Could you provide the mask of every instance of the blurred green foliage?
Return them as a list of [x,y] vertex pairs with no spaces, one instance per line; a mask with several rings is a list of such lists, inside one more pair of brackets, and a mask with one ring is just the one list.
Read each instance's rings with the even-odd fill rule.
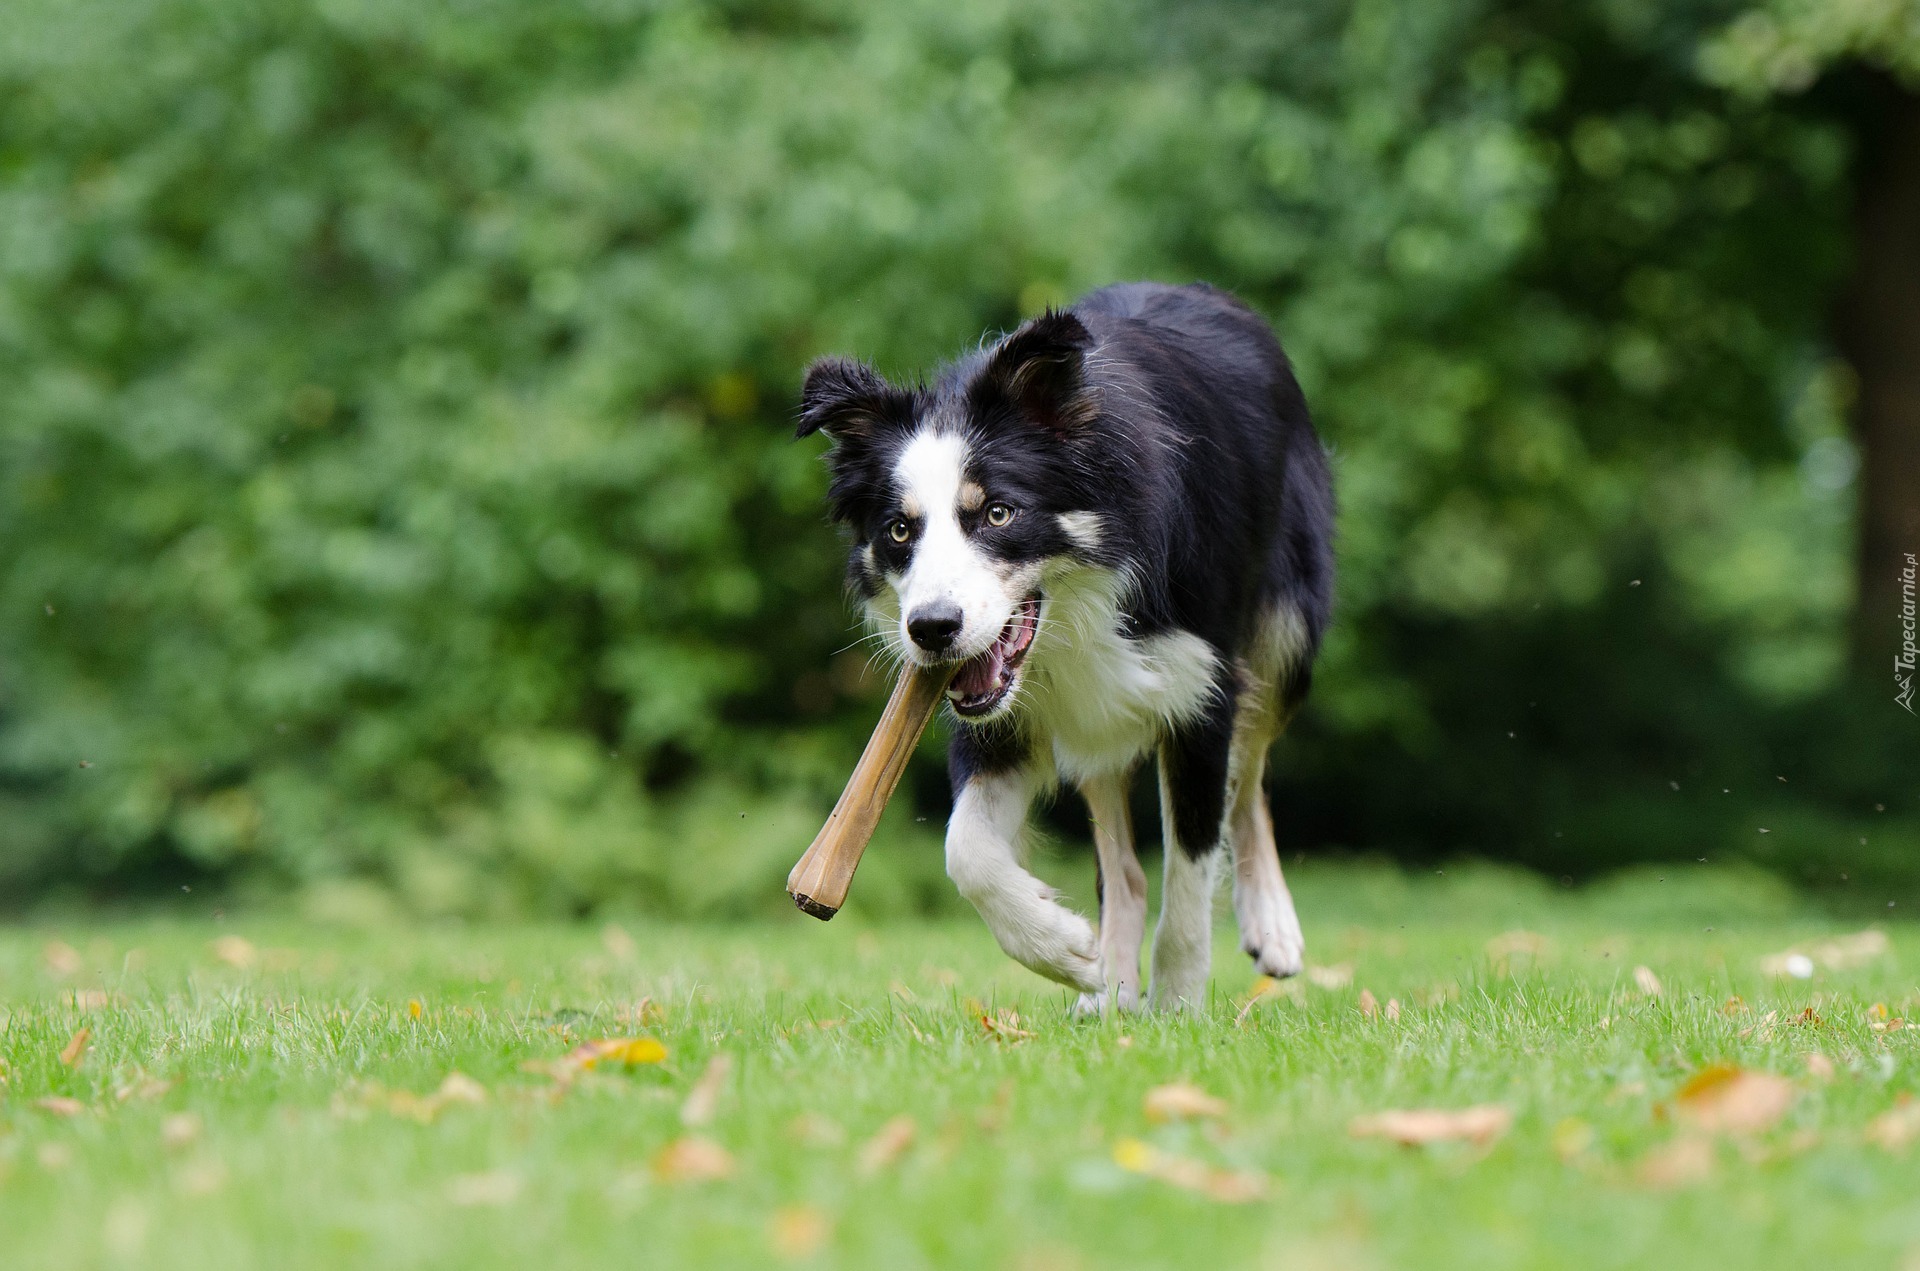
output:
[[[1919,857],[1910,720],[1850,695],[1844,670],[1855,454],[1842,425],[1852,381],[1826,350],[1823,309],[1845,261],[1846,128],[1810,104],[1763,91],[1776,49],[1729,5],[1435,2],[1113,4],[806,0],[369,3],[365,0],[14,0],[0,48],[0,875],[18,894],[55,885],[131,888],[211,875],[241,888],[338,896],[371,886],[416,913],[583,912],[605,904],[736,910],[780,903],[778,879],[815,827],[875,714],[812,447],[786,441],[799,372],[812,355],[849,350],[910,375],[989,331],[1115,278],[1205,278],[1238,290],[1274,317],[1336,453],[1343,508],[1340,619],[1279,790],[1294,841],[1378,852],[1503,855],[1571,873],[1653,856],[1737,855],[1830,879],[1857,837],[1856,876],[1907,882]],[[939,895],[937,741],[862,880],[869,903],[908,906]],[[1755,843],[1754,817],[1796,763],[1777,838]]]

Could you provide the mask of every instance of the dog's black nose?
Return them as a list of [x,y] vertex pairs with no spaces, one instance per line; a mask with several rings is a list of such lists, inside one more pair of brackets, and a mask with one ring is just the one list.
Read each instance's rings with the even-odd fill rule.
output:
[[907,624],[908,634],[915,644],[930,653],[942,653],[950,648],[962,628],[962,615],[958,606],[948,601],[923,607],[910,615]]

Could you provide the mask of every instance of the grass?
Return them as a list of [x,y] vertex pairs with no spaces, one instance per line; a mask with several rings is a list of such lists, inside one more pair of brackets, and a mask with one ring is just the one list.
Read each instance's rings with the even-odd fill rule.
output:
[[[1920,1016],[1920,932],[1889,922],[1890,954],[1803,981],[1764,975],[1762,956],[1850,928],[1738,879],[1702,872],[1573,894],[1486,870],[1415,879],[1384,871],[1322,868],[1296,879],[1314,964],[1353,968],[1347,987],[1306,987],[1236,1014],[1252,979],[1223,927],[1210,1007],[1198,1017],[1070,1020],[1066,994],[1003,961],[977,922],[863,925],[856,911],[825,927],[798,918],[739,926],[543,926],[342,930],[265,917],[43,923],[0,930],[0,1263],[9,1268],[671,1266],[1000,1267],[1912,1267],[1920,1252],[1920,1156],[1871,1143],[1866,1128],[1920,1082],[1920,1030],[1875,1031],[1872,1006]],[[1790,1077],[1797,1097],[1776,1126],[1694,1147],[1673,1100],[1690,1075],[1716,1062]],[[1495,1142],[1409,1148],[1349,1135],[1354,1118],[1383,1109],[1490,1104],[1512,1110],[1512,1129]],[[666,1061],[557,1081],[547,1066],[584,1040],[640,1034],[665,1043]],[[1234,1204],[1116,1164],[1177,1159],[1264,1182],[1262,1198]],[[1229,1104],[1226,1118],[1154,1123],[1142,1111],[1148,1090],[1190,1080]],[[721,1147],[731,1168],[713,1180],[675,1178],[662,1149],[689,1134]],[[684,1101],[716,1055],[732,1063],[710,1123],[683,1126]],[[426,1099],[456,1070],[484,1088],[485,1102]],[[1001,1037],[982,1027],[981,1013],[1016,1012]],[[81,1028],[92,1030],[74,1064],[60,1058]],[[1662,982],[1657,996],[1635,982],[1641,965]],[[1829,1080],[1808,1073],[1810,1054],[1831,1061]]]

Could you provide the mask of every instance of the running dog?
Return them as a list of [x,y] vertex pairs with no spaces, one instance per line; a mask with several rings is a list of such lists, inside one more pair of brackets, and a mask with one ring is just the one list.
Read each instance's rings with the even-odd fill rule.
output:
[[[1165,875],[1146,998],[1155,1009],[1198,1006],[1206,997],[1217,864],[1230,843],[1240,943],[1261,973],[1284,978],[1303,969],[1304,941],[1278,859],[1263,781],[1268,750],[1304,697],[1332,605],[1334,504],[1327,457],[1288,361],[1266,322],[1232,296],[1205,285],[1123,284],[1096,291],[1066,310],[1048,312],[942,370],[931,385],[897,386],[856,360],[818,360],[806,376],[797,435],[830,437],[830,515],[851,533],[849,583],[892,653],[921,666],[950,666],[952,815],[946,832],[946,871],[1009,955],[1035,972],[1081,991],[1080,1010],[1139,1007],[1147,886],[1133,847],[1128,791],[1138,764],[1157,756]],[[1098,931],[1024,868],[1023,833],[1031,802],[1062,782],[1077,785],[1091,810],[1098,861]]]

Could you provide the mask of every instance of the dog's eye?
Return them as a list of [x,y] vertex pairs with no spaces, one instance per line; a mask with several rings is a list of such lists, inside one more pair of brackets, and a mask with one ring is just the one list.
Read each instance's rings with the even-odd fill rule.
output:
[[906,543],[911,536],[911,527],[905,519],[895,519],[888,526],[889,537],[896,543]]
[[988,506],[985,515],[986,524],[995,527],[1004,527],[1014,518],[1014,509],[1006,504],[997,502]]

